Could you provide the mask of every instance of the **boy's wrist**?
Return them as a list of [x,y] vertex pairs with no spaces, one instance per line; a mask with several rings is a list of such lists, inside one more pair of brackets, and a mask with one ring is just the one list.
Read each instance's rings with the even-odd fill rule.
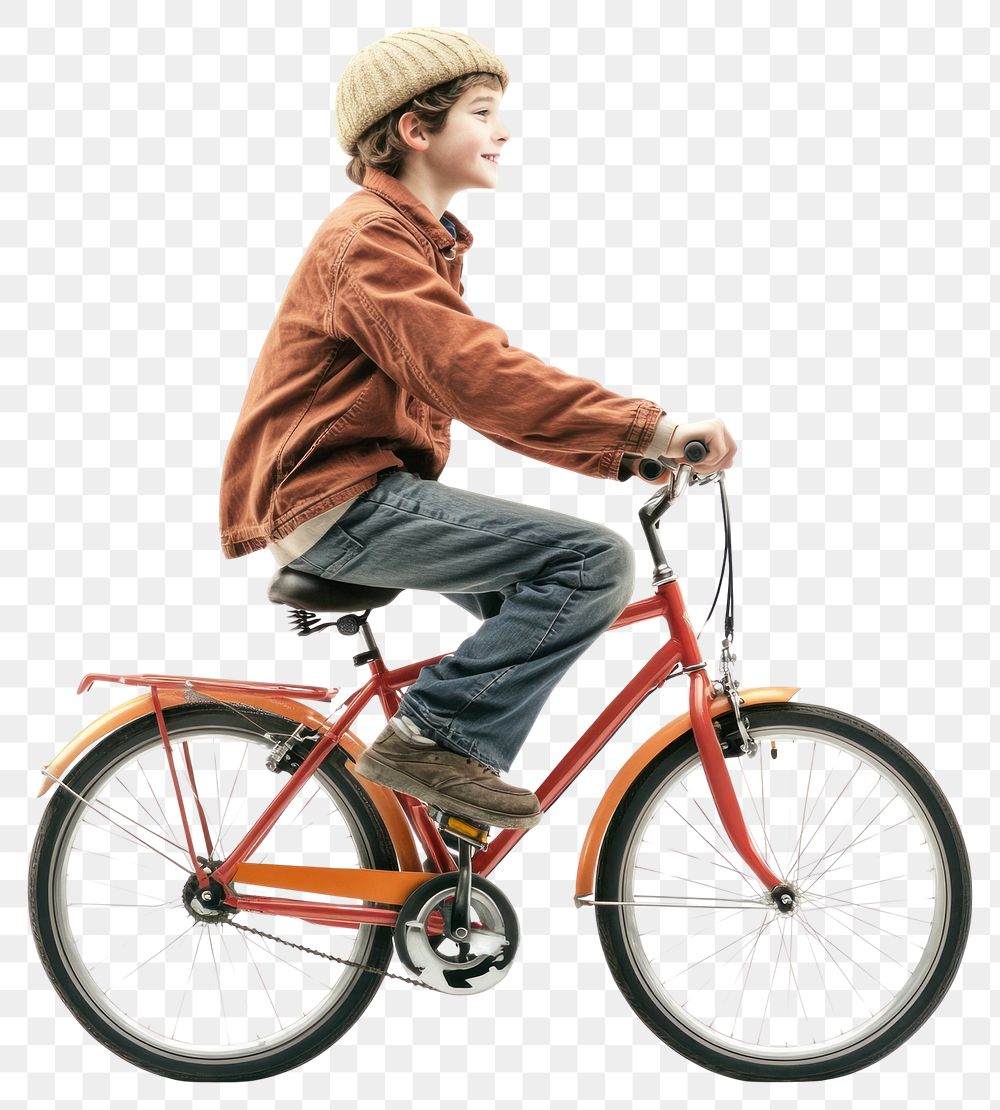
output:
[[638,469],[640,462],[647,458],[657,460],[665,456],[678,425],[664,413],[661,417],[648,444],[642,454],[631,452],[623,453],[618,474],[618,481],[625,481],[634,476],[641,476]]
[[635,456],[639,458],[645,458],[656,459],[665,456],[674,433],[678,425],[664,413],[661,417],[654,431],[652,438],[641,456]]

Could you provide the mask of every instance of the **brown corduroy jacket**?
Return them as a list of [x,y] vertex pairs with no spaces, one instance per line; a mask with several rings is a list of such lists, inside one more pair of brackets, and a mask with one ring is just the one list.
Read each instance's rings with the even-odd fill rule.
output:
[[596,381],[568,374],[511,344],[500,326],[476,318],[463,300],[462,268],[473,235],[450,211],[445,213],[457,230],[455,238],[412,192],[390,175],[369,166],[362,186],[325,218],[291,278],[254,369],[222,466],[219,509],[222,552],[226,558],[242,557],[292,533],[301,523],[374,486],[380,470],[403,467],[429,480],[441,475],[450,451],[450,423],[455,418],[500,445],[538,460],[598,478],[627,480],[622,454],[642,455],[665,411],[651,400],[621,397]]

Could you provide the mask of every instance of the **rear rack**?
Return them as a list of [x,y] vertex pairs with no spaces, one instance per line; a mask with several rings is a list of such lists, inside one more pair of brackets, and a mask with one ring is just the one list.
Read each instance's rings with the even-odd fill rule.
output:
[[340,689],[295,684],[233,679],[207,678],[160,674],[124,674],[88,673],[81,680],[76,693],[81,694],[90,689],[95,682],[104,682],[167,689],[183,689],[253,693],[275,696],[286,696],[331,702]]

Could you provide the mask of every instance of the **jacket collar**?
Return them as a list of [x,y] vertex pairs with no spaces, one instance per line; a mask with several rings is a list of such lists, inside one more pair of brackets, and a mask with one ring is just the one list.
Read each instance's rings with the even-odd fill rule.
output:
[[455,257],[464,253],[472,246],[473,236],[467,227],[448,209],[444,213],[456,227],[456,237],[452,236],[441,222],[437,220],[427,206],[396,178],[373,166],[365,166],[362,186],[385,199],[413,223],[448,257]]

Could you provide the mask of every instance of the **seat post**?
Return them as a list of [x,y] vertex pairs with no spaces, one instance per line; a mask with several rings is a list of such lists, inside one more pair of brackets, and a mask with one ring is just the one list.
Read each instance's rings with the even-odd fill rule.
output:
[[335,626],[342,635],[355,635],[359,633],[363,636],[365,642],[366,650],[354,655],[353,660],[356,667],[367,663],[382,662],[382,657],[367,619],[371,609],[367,609],[362,615],[346,614],[334,622]]
[[361,619],[360,630],[368,650],[367,655],[373,660],[378,659],[380,662],[382,658],[378,646],[368,622],[367,614]]

